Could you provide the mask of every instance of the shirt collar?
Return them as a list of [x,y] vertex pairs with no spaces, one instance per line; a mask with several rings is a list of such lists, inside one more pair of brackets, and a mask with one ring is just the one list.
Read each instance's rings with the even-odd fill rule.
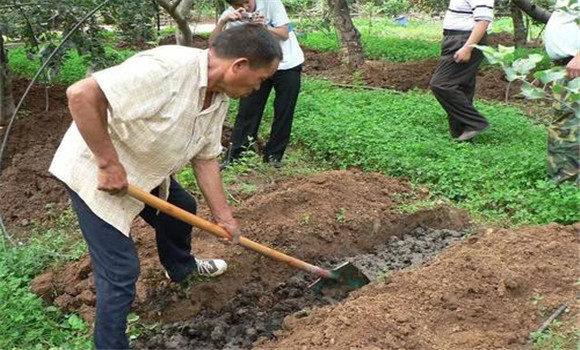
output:
[[205,49],[207,50],[203,50],[202,54],[200,55],[199,64],[199,75],[198,73],[199,85],[197,85],[201,88],[207,88],[208,84],[208,75],[209,53],[209,49]]

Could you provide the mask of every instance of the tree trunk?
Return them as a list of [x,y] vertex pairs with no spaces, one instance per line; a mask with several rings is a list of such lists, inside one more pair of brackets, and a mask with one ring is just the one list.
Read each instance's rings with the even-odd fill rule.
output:
[[540,7],[536,5],[530,0],[512,0],[512,3],[518,6],[524,12],[535,20],[542,23],[546,24],[551,16],[551,12]]
[[164,8],[175,21],[179,30],[176,34],[176,43],[179,45],[193,47],[194,42],[193,39],[193,33],[190,27],[191,17],[191,10],[196,0],[155,0],[159,5]]
[[350,13],[347,0],[328,0],[328,5],[333,17],[335,29],[340,33],[341,44],[343,52],[346,56],[349,67],[356,69],[361,68],[365,60],[363,47],[360,33],[354,25]]
[[521,9],[512,2],[510,5],[510,10],[514,28],[514,39],[516,47],[522,47],[526,45],[527,39],[528,29],[524,22],[523,15]]
[[0,126],[3,126],[7,124],[15,109],[14,101],[12,93],[12,87],[8,64],[8,60],[5,52],[3,39],[1,30],[0,33]]

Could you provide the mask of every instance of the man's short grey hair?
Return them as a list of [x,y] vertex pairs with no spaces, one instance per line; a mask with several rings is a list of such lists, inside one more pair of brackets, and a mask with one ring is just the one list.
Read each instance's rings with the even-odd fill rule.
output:
[[231,59],[242,58],[247,58],[251,68],[262,68],[268,66],[277,59],[282,61],[283,56],[279,41],[266,29],[260,24],[247,23],[230,28],[220,33],[210,44],[211,47],[218,57]]

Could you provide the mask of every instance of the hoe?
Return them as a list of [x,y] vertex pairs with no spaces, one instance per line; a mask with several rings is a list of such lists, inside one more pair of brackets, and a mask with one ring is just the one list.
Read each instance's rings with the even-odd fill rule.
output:
[[[343,286],[353,289],[358,289],[370,282],[369,278],[366,276],[350,262],[346,262],[331,270],[324,269],[295,258],[240,236],[239,244],[245,248],[275,260],[283,262],[293,267],[307,272],[320,278],[309,286],[314,291],[320,293],[326,288],[331,288]],[[226,239],[231,240],[230,234],[224,229],[180,208],[173,205],[130,184],[127,193],[132,197],[166,214],[210,233],[215,236]]]

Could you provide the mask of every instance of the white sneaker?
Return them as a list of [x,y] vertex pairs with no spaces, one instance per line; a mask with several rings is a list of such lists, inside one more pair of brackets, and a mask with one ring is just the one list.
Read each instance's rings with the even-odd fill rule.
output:
[[[213,277],[218,276],[226,272],[227,268],[227,264],[225,260],[219,259],[199,259],[195,258],[196,263],[197,267],[197,274],[204,276]],[[165,269],[165,276],[168,280],[172,281],[167,271]]]
[[218,276],[224,273],[227,269],[227,264],[224,260],[220,259],[199,259],[195,259],[197,266],[197,270],[198,274],[204,276],[213,277]]

